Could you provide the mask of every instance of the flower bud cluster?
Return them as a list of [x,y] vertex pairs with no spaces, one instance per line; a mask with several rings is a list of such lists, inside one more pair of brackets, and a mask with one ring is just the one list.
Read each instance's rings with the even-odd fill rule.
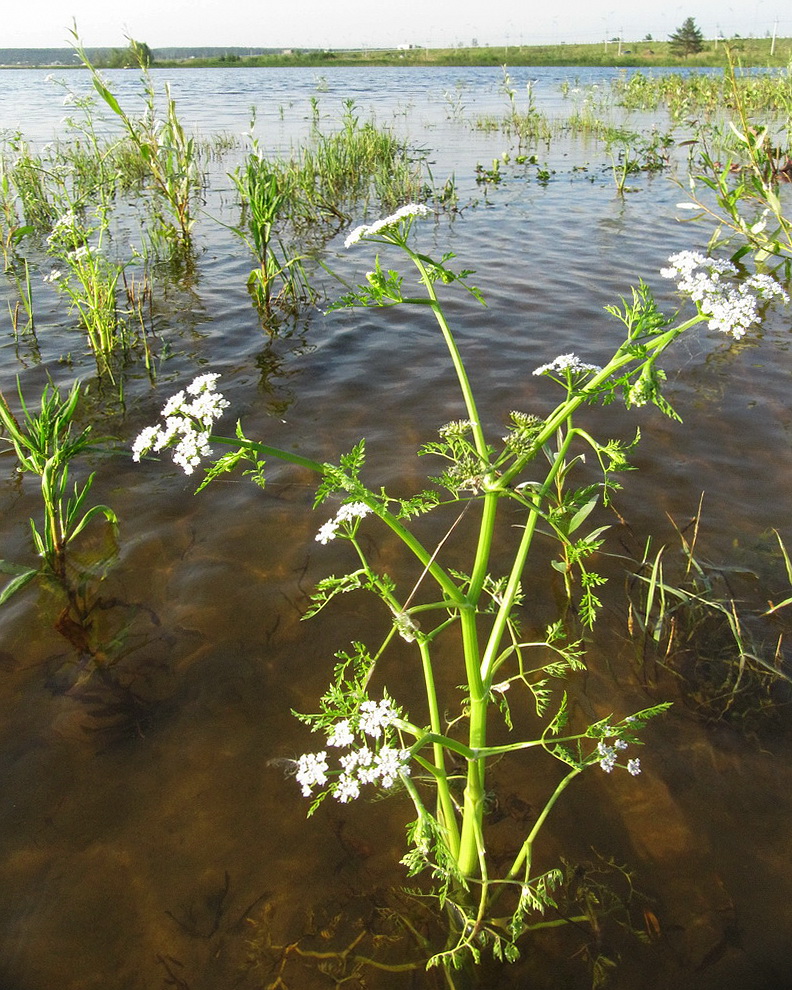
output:
[[214,422],[229,404],[221,394],[214,389],[219,374],[206,374],[196,378],[187,388],[172,396],[163,408],[161,414],[165,421],[164,426],[146,427],[135,440],[132,448],[134,461],[139,461],[142,456],[150,452],[158,452],[166,448],[173,448],[173,459],[189,476],[203,458],[212,454],[208,441]]
[[363,784],[376,784],[387,789],[393,786],[399,777],[409,775],[410,750],[391,746],[386,740],[399,715],[390,699],[386,697],[377,702],[369,700],[362,702],[354,716],[337,721],[330,728],[327,738],[327,748],[345,748],[349,751],[339,755],[340,772],[330,770],[327,760],[327,749],[317,753],[302,754],[297,762],[296,778],[305,797],[310,797],[315,787],[324,787],[328,782],[330,773],[337,773],[337,779],[331,782],[328,788],[338,802],[346,803],[358,797]]
[[669,259],[669,267],[661,269],[660,273],[663,277],[675,280],[679,291],[688,295],[696,302],[702,314],[710,317],[708,327],[730,335],[736,339],[743,337],[748,329],[760,323],[759,303],[776,297],[788,303],[788,295],[775,280],[764,274],[753,275],[737,285],[727,280],[739,274],[737,269],[731,262],[706,257],[699,252],[684,251],[673,255]]

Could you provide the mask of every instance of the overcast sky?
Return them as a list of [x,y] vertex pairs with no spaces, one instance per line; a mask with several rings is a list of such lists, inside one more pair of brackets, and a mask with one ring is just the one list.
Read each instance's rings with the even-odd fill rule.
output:
[[648,33],[662,41],[690,15],[707,36],[742,34],[792,36],[792,11],[787,0],[694,0],[681,4],[639,4],[632,0],[562,0],[541,4],[531,0],[395,0],[391,5],[381,0],[151,0],[23,0],[2,0],[0,47],[60,47],[68,44],[68,29],[75,18],[85,45],[123,47],[126,35],[145,42],[155,50],[158,46],[355,47],[395,47],[402,44],[437,46],[468,45],[475,39],[482,45],[508,45],[572,42],[593,43],[621,35],[626,41],[642,39]]

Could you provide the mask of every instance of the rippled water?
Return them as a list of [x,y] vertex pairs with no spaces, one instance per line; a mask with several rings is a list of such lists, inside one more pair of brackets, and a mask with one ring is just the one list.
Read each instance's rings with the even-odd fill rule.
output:
[[[194,485],[167,462],[142,464],[95,454],[96,491],[122,521],[118,560],[105,579],[95,624],[115,662],[113,683],[79,677],[74,649],[54,627],[61,607],[55,595],[30,587],[0,613],[0,988],[7,990],[265,987],[277,977],[269,944],[284,945],[311,931],[318,950],[350,939],[405,878],[399,863],[409,810],[403,802],[327,806],[308,821],[298,787],[270,762],[311,749],[311,739],[289,710],[313,711],[330,677],[334,653],[355,638],[375,642],[386,619],[355,595],[306,624],[299,621],[314,581],[350,566],[343,547],[313,541],[324,514],[312,512],[312,478],[273,464],[265,492],[235,477],[194,496]],[[341,70],[183,71],[171,76],[182,118],[203,133],[244,130],[255,102],[261,143],[281,153],[307,131],[313,96],[330,127],[348,98],[428,150],[437,183],[455,173],[463,207],[457,216],[419,225],[417,237],[427,253],[456,252],[458,266],[474,268],[488,307],[463,296],[448,304],[487,427],[500,430],[510,409],[545,411],[554,397],[532,369],[566,350],[595,362],[607,354],[619,330],[604,309],[643,277],[670,310],[676,303],[658,270],[673,250],[705,247],[709,231],[675,220],[680,191],[667,176],[639,177],[626,197],[616,197],[602,147],[559,140],[535,152],[556,174],[540,185],[531,166],[505,165],[503,183],[485,192],[474,180],[474,167],[513,149],[506,137],[451,120],[444,92],[461,92],[468,117],[504,111],[500,71],[475,69]],[[572,688],[577,708],[598,717],[672,696],[678,703],[649,733],[640,779],[591,774],[575,784],[553,815],[542,854],[548,867],[560,856],[591,871],[610,860],[633,870],[635,913],[653,937],[648,945],[609,930],[602,952],[622,955],[613,986],[647,988],[788,987],[792,880],[788,834],[792,797],[787,713],[779,708],[771,724],[709,723],[680,697],[674,675],[634,668],[627,629],[621,564],[614,557],[604,618],[591,645],[589,674]],[[283,338],[264,337],[244,287],[249,261],[217,219],[233,222],[229,155],[215,169],[197,234],[200,253],[191,285],[156,287],[155,314],[161,360],[156,387],[139,368],[127,376],[124,409],[94,384],[88,392],[98,429],[123,445],[156,415],[165,398],[201,370],[221,371],[224,392],[249,434],[324,461],[367,437],[369,476],[399,495],[418,489],[427,469],[413,454],[437,426],[463,414],[442,345],[429,318],[410,310],[316,313]],[[668,394],[685,422],[668,421],[652,411],[592,410],[592,428],[629,438],[639,424],[644,438],[619,498],[608,550],[640,556],[646,536],[678,546],[669,517],[687,524],[705,492],[698,550],[704,559],[753,571],[734,575],[734,591],[753,607],[784,594],[784,573],[772,527],[790,544],[790,315],[779,308],[760,333],[738,344],[705,330],[684,341],[667,363]],[[0,385],[8,395],[18,373],[25,393],[34,396],[46,379],[91,381],[94,367],[55,294],[35,280],[40,359],[4,325]],[[0,73],[0,125],[44,142],[58,134],[59,96],[41,72]],[[557,988],[590,986],[580,932],[556,930],[530,943],[525,967],[490,984]],[[503,816],[492,824],[493,847],[509,851],[547,780],[517,759],[494,774]],[[26,518],[38,511],[33,490],[5,456],[0,477],[3,558],[30,560]],[[538,105],[555,115],[564,109],[558,86],[572,70],[513,70],[517,86],[536,76]],[[414,657],[396,651],[382,675],[401,703],[411,705]],[[345,252],[340,234],[324,260],[348,280],[371,266],[366,248]],[[282,976],[291,989],[329,985],[314,968],[292,962]],[[397,548],[373,531],[370,550],[378,566],[401,572]],[[551,617],[552,597],[528,574],[540,624]],[[432,985],[405,974],[375,977],[374,986]],[[112,81],[123,100],[137,91],[133,74],[116,73]]]

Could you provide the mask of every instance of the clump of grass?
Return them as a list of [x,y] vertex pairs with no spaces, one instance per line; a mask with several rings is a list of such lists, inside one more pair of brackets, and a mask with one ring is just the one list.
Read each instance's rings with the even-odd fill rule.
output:
[[314,300],[316,294],[311,288],[300,256],[293,254],[276,235],[276,227],[285,209],[287,195],[279,188],[278,175],[263,157],[255,153],[250,155],[244,165],[231,176],[240,195],[243,209],[243,217],[240,226],[231,229],[249,246],[257,262],[248,279],[248,289],[255,305],[264,321],[270,320],[276,305],[286,309],[296,310],[301,302]]
[[421,166],[422,156],[412,155],[406,143],[372,121],[361,122],[354,101],[347,100],[345,106],[341,129],[336,133],[324,134],[315,129],[311,140],[290,159],[276,165],[279,184],[288,205],[288,213],[296,222],[311,223],[318,217],[332,224],[339,220],[348,221],[350,208],[363,209],[370,204],[388,208],[426,197],[426,185]]
[[605,141],[607,152],[611,160],[612,173],[619,195],[624,193],[629,176],[642,172],[651,173],[660,171],[668,166],[670,154],[669,149],[674,144],[670,134],[653,131],[648,135],[642,135],[623,128],[606,127],[601,132],[601,137]]
[[[314,124],[310,138],[287,159],[267,159],[254,136],[251,150],[243,164],[231,175],[242,202],[242,219],[234,232],[247,243],[257,262],[248,279],[249,292],[265,323],[271,324],[275,307],[293,313],[316,300],[318,294],[311,284],[305,262],[313,245],[320,245],[350,222],[351,210],[364,210],[372,204],[388,209],[408,201],[425,199],[432,191],[423,174],[421,155],[412,155],[406,143],[372,121],[361,121],[353,100],[347,100],[340,130],[327,134],[320,132],[318,100],[312,98]],[[447,184],[438,194],[438,200],[451,205],[454,189]],[[296,240],[303,240],[303,248],[293,246]]]

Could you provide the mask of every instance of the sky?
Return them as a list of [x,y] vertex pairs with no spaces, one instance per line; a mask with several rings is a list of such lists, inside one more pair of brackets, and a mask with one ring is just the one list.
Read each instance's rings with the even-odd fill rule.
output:
[[318,48],[393,47],[409,44],[433,47],[469,45],[475,40],[481,45],[554,44],[564,42],[596,43],[620,36],[626,41],[640,40],[648,34],[662,41],[690,15],[707,38],[738,34],[792,36],[792,11],[787,0],[691,0],[682,4],[639,4],[632,0],[560,0],[547,4],[524,0],[395,0],[391,4],[369,0],[157,0],[30,0],[1,0],[0,48],[68,46],[68,30],[75,19],[83,43],[89,47],[124,47],[127,36],[146,43],[152,48],[178,46]]

